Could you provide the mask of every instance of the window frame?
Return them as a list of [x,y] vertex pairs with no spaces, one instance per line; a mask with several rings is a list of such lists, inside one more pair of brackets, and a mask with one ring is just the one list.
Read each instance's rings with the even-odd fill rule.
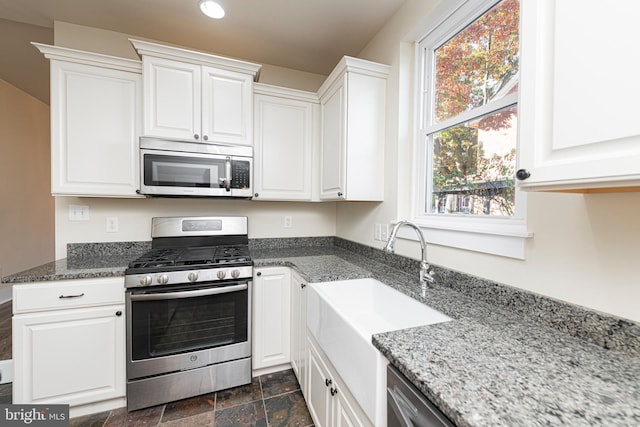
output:
[[[450,4],[450,9],[443,14],[443,18],[429,26],[423,36],[415,40],[415,86],[414,91],[415,103],[414,173],[412,179],[413,194],[411,210],[413,221],[423,229],[426,241],[430,243],[524,260],[526,239],[531,238],[534,234],[528,231],[526,216],[526,194],[515,185],[515,211],[512,217],[491,217],[449,214],[427,213],[427,200],[428,178],[432,176],[432,166],[433,144],[428,142],[428,135],[450,127],[454,124],[463,123],[465,119],[520,103],[519,94],[510,94],[488,104],[435,124],[427,124],[427,109],[434,110],[433,101],[435,97],[430,95],[435,80],[432,60],[434,52],[441,45],[500,2],[500,0],[459,0]],[[415,239],[410,233],[400,233],[399,237]],[[432,70],[428,79],[425,74],[430,63]],[[518,136],[516,147],[516,159],[520,149]]]

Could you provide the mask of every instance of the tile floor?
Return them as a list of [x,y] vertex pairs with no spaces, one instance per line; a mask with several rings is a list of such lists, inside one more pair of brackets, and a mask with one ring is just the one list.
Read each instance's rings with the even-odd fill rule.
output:
[[252,384],[183,400],[127,413],[126,408],[71,419],[71,427],[88,427],[155,426],[164,427],[177,426],[186,427],[213,426],[217,427],[260,426],[268,427],[285,426],[307,427],[313,424],[298,383],[292,370],[286,370],[254,378]]
[[209,426],[223,427],[252,426],[259,427],[290,426],[305,427],[313,424],[298,383],[292,370],[286,370],[254,378],[252,384],[183,400],[127,413],[125,408],[71,419],[71,427],[157,426],[161,427],[178,426],[186,427]]

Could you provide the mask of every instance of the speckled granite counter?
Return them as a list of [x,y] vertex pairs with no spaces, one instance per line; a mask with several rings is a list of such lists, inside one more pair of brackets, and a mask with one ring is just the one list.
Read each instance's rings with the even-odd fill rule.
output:
[[150,248],[150,242],[117,242],[113,243],[69,244],[67,250],[69,257],[48,263],[11,275],[2,278],[0,283],[9,283],[13,284],[40,281],[50,281],[123,276],[128,263],[146,251]]
[[[317,282],[373,277],[449,315],[455,321],[374,335],[372,342],[392,363],[451,419],[460,426],[631,426],[640,425],[640,325],[444,269],[436,267],[437,286],[429,289],[425,299],[418,295],[418,262],[340,239],[328,238],[306,239],[262,239],[249,242],[255,267],[282,265],[293,267],[308,281]],[[97,245],[94,255],[85,248],[71,253],[69,258],[2,279],[12,283],[27,281],[120,276],[136,251],[144,249],[144,243],[130,247],[124,255]]]
[[[480,296],[466,295],[453,288],[458,285],[448,282],[458,277],[456,273],[437,268],[436,273],[441,285],[431,288],[424,299],[418,295],[418,267],[416,262],[359,248],[353,251],[350,242],[337,242],[345,247],[260,249],[251,252],[256,266],[285,265],[292,266],[311,282],[373,277],[422,301],[455,319],[451,322],[373,335],[373,344],[419,389],[459,426],[640,426],[640,326],[636,324],[537,296],[523,295],[518,291],[476,279],[468,287],[477,289]],[[567,327],[563,319],[572,319]],[[497,305],[482,300],[495,300]],[[605,346],[617,348],[608,351]]]

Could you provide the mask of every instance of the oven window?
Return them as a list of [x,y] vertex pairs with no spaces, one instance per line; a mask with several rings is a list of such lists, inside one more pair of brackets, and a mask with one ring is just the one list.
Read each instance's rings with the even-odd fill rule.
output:
[[133,360],[140,360],[198,350],[218,347],[247,341],[248,325],[248,290],[227,293],[187,298],[135,301],[131,301],[131,327],[132,331],[131,344]]

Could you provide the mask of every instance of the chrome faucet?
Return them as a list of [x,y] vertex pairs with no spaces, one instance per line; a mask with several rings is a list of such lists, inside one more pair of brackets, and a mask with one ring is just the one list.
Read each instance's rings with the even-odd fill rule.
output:
[[407,226],[415,230],[420,241],[421,251],[420,274],[420,282],[422,297],[426,297],[426,290],[429,284],[435,283],[435,279],[433,275],[433,271],[429,265],[426,258],[426,245],[423,233],[418,225],[406,220],[404,220],[397,223],[393,228],[384,249],[388,253],[395,253],[395,241],[398,230],[403,226]]

